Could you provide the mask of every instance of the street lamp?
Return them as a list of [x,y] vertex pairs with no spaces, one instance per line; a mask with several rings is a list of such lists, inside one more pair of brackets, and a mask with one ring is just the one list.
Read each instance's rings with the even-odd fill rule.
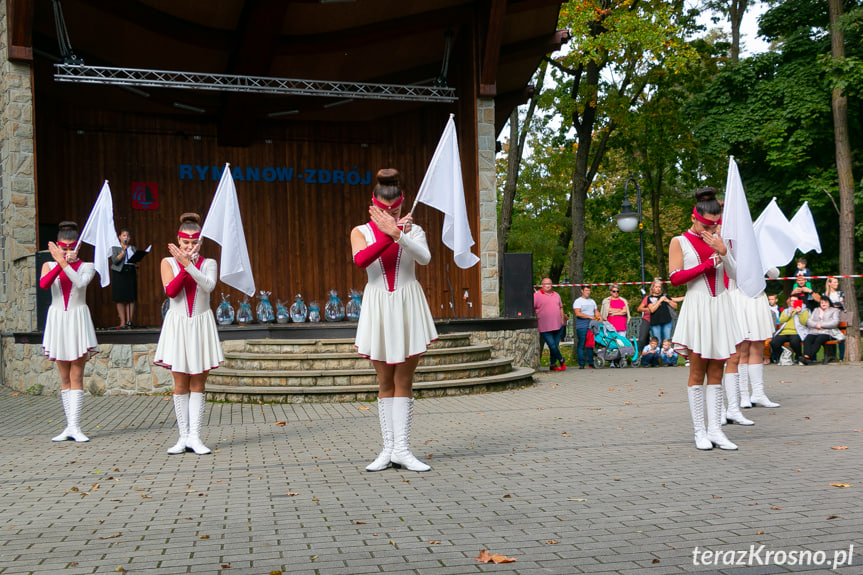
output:
[[[640,187],[635,179],[631,177],[625,181],[624,199],[621,212],[615,216],[617,220],[617,224],[620,230],[627,233],[634,231],[637,227],[639,231],[640,247],[641,281],[641,290],[642,294],[646,293],[644,288],[645,278],[644,251],[644,245],[642,215],[642,207]],[[636,191],[636,201],[637,211],[632,211],[632,205],[628,199],[628,186],[629,182],[634,182]]]

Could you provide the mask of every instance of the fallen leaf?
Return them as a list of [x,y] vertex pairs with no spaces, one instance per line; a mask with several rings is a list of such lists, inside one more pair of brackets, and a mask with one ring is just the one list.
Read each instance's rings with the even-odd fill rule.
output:
[[511,495],[510,494],[507,494],[503,495],[503,498],[511,498]]
[[400,480],[403,482],[409,483],[411,481],[409,480],[404,478]]
[[855,429],[852,431],[857,432],[863,432],[863,429]]
[[286,421],[279,421],[275,423],[275,426],[284,426],[286,425]]
[[370,408],[365,406],[361,406],[357,408],[360,410],[369,410]]
[[770,509],[773,510],[782,510],[782,508],[777,506],[771,506]]
[[762,531],[757,531],[756,533],[757,535],[761,535],[765,533]]
[[516,559],[497,554],[490,554],[486,549],[481,549],[478,557],[475,557],[476,560],[482,563],[496,563],[494,564],[514,562],[517,560]]
[[317,559],[320,556],[316,555],[313,555],[310,559],[313,561]]
[[76,562],[72,562],[68,564],[68,567],[74,567],[78,565],[78,563]]
[[141,494],[141,498],[152,498],[152,496],[147,494]]
[[826,517],[827,520],[830,520],[838,518],[838,516],[837,515],[833,515],[831,514]]
[[283,572],[280,570],[272,570],[274,571],[270,571],[269,575],[283,575]]
[[185,493],[194,493],[197,491],[195,490],[185,490]]
[[830,448],[833,450],[846,450],[849,448],[846,446],[834,446]]
[[200,534],[199,539],[208,539],[211,537],[208,535],[201,535]]
[[851,485],[852,484],[842,483],[831,483],[828,485],[833,486],[839,488],[841,488],[850,487]]
[[588,500],[581,498],[569,498],[566,500],[571,501],[583,502]]
[[428,544],[434,545],[438,545],[442,542],[438,540],[432,540],[428,542],[430,543]]
[[13,397],[17,396],[20,394],[16,392],[17,393],[13,393],[12,396]]
[[655,557],[652,561],[653,564],[657,564],[660,563],[660,559],[656,558]]
[[288,491],[287,493],[286,491],[286,495],[291,496],[295,496],[299,494],[298,492],[292,492]]
[[221,568],[226,569],[231,568],[231,563],[227,563],[225,564],[220,564],[220,566]]
[[121,537],[122,535],[122,533],[118,533],[120,532],[104,537],[100,537],[98,538],[104,540],[107,539]]
[[712,495],[713,500],[714,499],[719,499],[723,497],[716,495]]
[[544,544],[551,545],[558,544],[559,542],[559,540],[548,540],[544,542],[546,543]]
[[363,521],[355,521],[355,524],[359,525],[363,524],[367,524],[367,522]]
[[126,569],[121,566],[119,566],[113,571],[117,572],[124,573],[126,572]]
[[80,491],[79,490],[77,487],[73,487],[72,486],[71,491],[76,492]]
[[100,485],[99,483],[95,483],[91,488],[93,490],[94,490],[98,489]]
[[621,481],[621,479],[619,478],[614,478],[611,480],[616,481]]

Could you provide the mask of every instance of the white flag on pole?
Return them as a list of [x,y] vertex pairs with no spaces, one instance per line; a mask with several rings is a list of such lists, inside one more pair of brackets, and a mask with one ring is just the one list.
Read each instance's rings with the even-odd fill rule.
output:
[[773,267],[780,268],[786,265],[793,259],[798,243],[798,235],[778,205],[774,197],[769,204],[759,216],[754,224],[756,235],[758,239],[763,270]]
[[118,239],[114,224],[113,207],[113,201],[108,181],[106,179],[101,190],[79,237],[77,249],[82,242],[94,246],[94,267],[100,277],[100,285],[104,288],[110,284],[109,262],[112,247],[122,247]]
[[443,243],[454,252],[454,261],[459,268],[466,269],[471,267],[481,260],[469,250],[475,244],[469,226],[455,124],[451,114],[418,192],[412,213],[419,201],[444,213],[442,236]]
[[797,248],[803,253],[813,250],[821,254],[821,247],[820,240],[808,202],[804,202],[789,222],[798,234],[798,238]]
[[226,164],[209,210],[202,227],[201,236],[210,238],[221,245],[220,281],[250,296],[255,295],[255,287],[237,196],[236,188],[231,174],[230,165]]
[[766,289],[766,284],[758,244],[740,174],[736,162],[730,157],[722,219],[721,234],[723,239],[730,240],[731,250],[736,262],[736,280],[738,287],[747,297],[754,298]]

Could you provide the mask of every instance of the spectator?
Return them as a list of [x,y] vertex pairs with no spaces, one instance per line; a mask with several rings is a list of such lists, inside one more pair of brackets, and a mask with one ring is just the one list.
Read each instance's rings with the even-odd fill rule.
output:
[[800,360],[800,365],[808,365],[816,356],[818,351],[826,341],[830,341],[833,337],[830,330],[839,326],[839,310],[831,306],[829,298],[825,295],[821,298],[819,307],[810,314],[806,325],[810,329],[803,342],[803,354]]
[[646,298],[647,304],[646,306],[650,314],[650,334],[658,340],[670,339],[672,334],[673,320],[672,312],[677,309],[677,302],[663,291],[663,285],[661,280],[654,280],[650,293]]
[[657,337],[651,337],[647,346],[642,351],[642,366],[649,367],[659,366],[661,363],[661,351],[659,347],[659,343]]
[[817,303],[813,296],[813,291],[806,278],[800,271],[796,277],[796,284],[790,294],[797,297],[810,311],[816,307]]
[[806,284],[807,287],[812,288],[812,286],[809,280],[812,276],[812,272],[807,266],[807,259],[802,257],[797,260],[796,264],[797,270],[794,276],[802,276],[807,279]]
[[586,364],[590,370],[594,368],[593,361],[593,349],[585,347],[589,325],[591,320],[602,321],[600,314],[595,301],[590,298],[591,290],[591,286],[583,286],[581,290],[581,296],[573,302],[573,310],[575,318],[575,327],[578,340],[576,351],[579,369],[584,369]]
[[550,358],[550,370],[563,372],[566,368],[564,359],[559,349],[560,340],[562,333],[561,327],[566,325],[566,317],[563,311],[563,305],[559,294],[552,289],[552,282],[550,278],[543,278],[541,282],[541,290],[534,292],[534,308],[537,319],[537,323],[541,338],[549,348]]
[[779,317],[783,309],[778,306],[778,294],[768,294],[768,304],[771,311],[774,317],[774,323],[777,327],[779,323]]
[[616,284],[612,284],[610,291],[610,296],[606,297],[602,302],[600,314],[606,321],[610,322],[616,331],[625,335],[630,315],[629,305],[626,299],[619,296],[620,287]]
[[838,289],[839,287],[839,279],[834,277],[827,279],[825,283],[825,291],[823,296],[830,300],[831,306],[843,311],[845,302],[844,293]]
[[788,342],[798,360],[803,355],[801,344],[808,332],[806,325],[809,318],[809,312],[798,297],[792,295],[788,298],[785,310],[781,313],[779,320],[781,325],[772,339],[771,343],[772,355],[778,358],[781,352],[784,343]]
[[671,339],[666,339],[662,341],[661,358],[664,366],[676,367],[678,363],[679,354],[674,350]]

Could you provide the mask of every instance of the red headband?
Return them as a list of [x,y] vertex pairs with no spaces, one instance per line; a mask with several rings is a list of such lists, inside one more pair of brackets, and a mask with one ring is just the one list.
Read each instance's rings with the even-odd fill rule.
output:
[[404,197],[404,193],[402,192],[400,197],[391,205],[387,205],[381,202],[373,195],[372,200],[373,204],[379,208],[385,210],[392,210],[398,208],[403,203]]
[[68,247],[74,247],[75,243],[74,241],[69,243],[61,241],[58,240],[56,243],[59,247],[63,248]]
[[693,215],[696,219],[698,221],[704,225],[709,226],[718,225],[722,223],[721,217],[717,220],[711,220],[700,215],[697,211],[696,207],[693,207]]
[[182,238],[191,239],[198,239],[200,236],[200,231],[192,233],[191,234],[180,231],[178,231],[178,237]]

